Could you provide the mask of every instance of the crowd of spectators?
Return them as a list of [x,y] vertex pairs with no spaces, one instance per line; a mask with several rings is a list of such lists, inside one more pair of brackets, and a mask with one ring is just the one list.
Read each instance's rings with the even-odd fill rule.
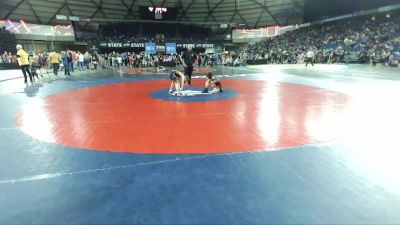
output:
[[185,25],[179,24],[165,24],[143,23],[136,24],[127,24],[107,25],[100,28],[101,37],[99,41],[104,42],[143,42],[150,41],[163,43],[163,42],[192,43],[204,43],[210,41],[214,41],[219,40],[218,38],[213,36],[211,29],[198,26]]
[[5,52],[1,55],[0,56],[0,63],[17,63],[17,59],[15,54],[14,56],[11,52],[3,51]]
[[[157,68],[169,62],[177,67],[183,66],[182,59],[182,53],[171,55],[164,54],[150,55],[145,55],[143,52],[138,54],[130,52],[125,52],[121,53],[115,52],[100,54],[96,52],[91,53],[87,52],[82,53],[78,51],[65,50],[67,51],[55,52],[42,52],[44,51],[29,52],[29,60],[32,70],[39,71],[39,73],[46,73],[53,72],[56,76],[59,71],[63,71],[66,76],[78,70],[80,71],[127,67],[136,68]],[[220,62],[219,57],[215,54],[198,53],[197,55],[196,66],[213,66]],[[9,52],[5,52],[0,58],[0,63],[17,63],[17,57]]]
[[[163,64],[163,62],[172,62],[178,67],[182,66],[182,53],[178,54],[164,54],[150,55],[146,55],[142,53],[139,54],[128,52],[119,53],[115,52],[105,54],[100,54],[101,68],[118,67],[123,67],[121,66],[137,68],[146,67],[157,67]],[[197,65],[202,66],[213,65],[215,61],[212,54],[199,53],[197,59]]]
[[166,54],[150,55],[139,54],[128,52],[119,53],[115,52],[105,54],[101,54],[101,57],[104,61],[102,68],[113,67],[123,67],[121,66],[138,68],[141,67],[157,67],[162,62],[177,62],[178,60],[177,55],[164,55]]
[[105,43],[142,43],[147,42],[166,43],[171,42],[175,43],[179,43],[204,44],[215,43],[219,42],[219,43],[223,42],[223,40],[219,38],[206,37],[198,38],[188,37],[184,38],[170,37],[168,38],[162,37],[158,39],[156,37],[152,36],[140,36],[132,35],[123,34],[119,35],[115,35],[103,36],[102,37],[99,41],[96,42]]
[[[253,60],[261,60],[268,64],[300,64],[305,62],[307,52],[314,51],[314,62],[319,63],[370,63],[374,65],[380,63],[391,66],[398,66],[400,58],[400,20],[399,16],[380,18],[361,18],[338,21],[334,23],[315,25],[298,29],[254,44],[248,44],[236,51],[222,54],[208,54],[202,53],[198,54],[198,65],[202,66],[220,64],[228,66],[239,66]],[[66,62],[72,66],[71,71],[75,68],[80,70],[127,66],[132,67],[156,67],[163,62],[173,62],[178,66],[182,65],[180,55],[167,55],[163,54],[149,55],[127,52],[119,53],[115,52],[102,54],[85,52],[66,51],[61,53],[60,58],[61,66]],[[116,36],[106,36],[114,42],[119,41],[143,42],[152,39],[144,37],[140,38],[127,34],[120,34]],[[32,57],[41,65],[48,65],[49,53],[42,52]],[[16,63],[16,57],[9,52],[4,52],[0,57],[0,63]],[[185,41],[196,42],[196,39],[189,39]]]
[[400,21],[399,17],[391,18],[388,16],[387,18],[378,20],[374,17],[366,19],[364,18],[340,21],[330,24],[316,25],[295,30],[276,37],[253,44],[249,44],[238,50],[249,60],[264,59],[267,63],[276,64],[294,64],[303,63],[307,52],[311,49],[315,54],[315,62],[320,63],[370,63],[374,65],[381,63],[397,67],[400,56]]

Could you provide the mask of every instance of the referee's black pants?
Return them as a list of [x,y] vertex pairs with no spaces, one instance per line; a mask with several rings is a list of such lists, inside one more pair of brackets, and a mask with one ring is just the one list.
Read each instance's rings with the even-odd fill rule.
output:
[[24,76],[24,82],[27,83],[27,74],[25,73],[28,73],[31,84],[33,82],[33,78],[32,78],[33,76],[29,69],[29,65],[22,65],[21,68],[22,71]]
[[188,76],[188,84],[191,85],[191,80],[193,69],[193,64],[187,64],[187,65],[184,70],[185,75]]
[[310,64],[311,62],[312,67],[313,65],[314,67],[313,58],[306,58],[306,68],[309,62]]

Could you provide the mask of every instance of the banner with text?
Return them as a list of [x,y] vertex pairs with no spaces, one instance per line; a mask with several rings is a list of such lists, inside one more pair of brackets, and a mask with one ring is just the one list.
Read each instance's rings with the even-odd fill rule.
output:
[[[128,43],[112,42],[108,42],[110,43],[102,42],[104,43],[100,43],[100,47],[103,48],[145,48],[147,43],[151,43],[152,42],[140,43],[132,43],[126,42]],[[186,47],[191,46],[194,48],[214,48],[214,44],[208,43],[197,44],[189,43],[183,43],[177,44],[175,43],[165,43],[165,45],[157,45],[159,46],[163,46],[164,49],[169,46],[166,45],[169,44],[170,47],[172,47],[172,44],[176,45],[175,46],[175,48],[188,48]],[[162,47],[158,47],[158,49],[162,49]],[[154,43],[153,43],[154,45],[156,44]]]

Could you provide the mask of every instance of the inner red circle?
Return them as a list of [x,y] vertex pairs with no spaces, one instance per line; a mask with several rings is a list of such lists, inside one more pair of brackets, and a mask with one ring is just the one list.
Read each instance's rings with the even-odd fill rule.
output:
[[[177,102],[152,99],[148,93],[167,87],[170,83],[166,80],[136,82],[120,83],[84,88],[49,96],[40,101],[25,106],[16,118],[16,123],[24,132],[38,139],[77,148],[103,151],[141,153],[174,153],[178,154],[197,153],[216,153],[264,150],[297,146],[334,138],[338,125],[342,120],[342,115],[349,99],[343,94],[314,87],[284,83],[250,80],[223,80],[224,87],[237,90],[241,94],[234,98],[222,101],[206,102]],[[193,85],[202,85],[202,81],[196,80]]]

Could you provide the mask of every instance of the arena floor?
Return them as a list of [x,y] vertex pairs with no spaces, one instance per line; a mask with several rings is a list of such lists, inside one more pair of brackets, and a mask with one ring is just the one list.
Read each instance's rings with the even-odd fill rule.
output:
[[[201,224],[400,224],[400,144],[399,140],[400,120],[400,70],[396,68],[374,67],[363,65],[318,65],[306,68],[302,65],[264,65],[235,68],[215,68],[213,73],[222,79],[225,91],[222,95],[172,96],[167,93],[169,82],[166,73],[149,70],[110,70],[82,73],[68,78],[46,79],[40,84],[25,87],[20,71],[0,71],[0,220],[0,224]],[[200,90],[204,82],[204,74],[210,69],[202,68],[194,76],[194,85],[190,90]]]

